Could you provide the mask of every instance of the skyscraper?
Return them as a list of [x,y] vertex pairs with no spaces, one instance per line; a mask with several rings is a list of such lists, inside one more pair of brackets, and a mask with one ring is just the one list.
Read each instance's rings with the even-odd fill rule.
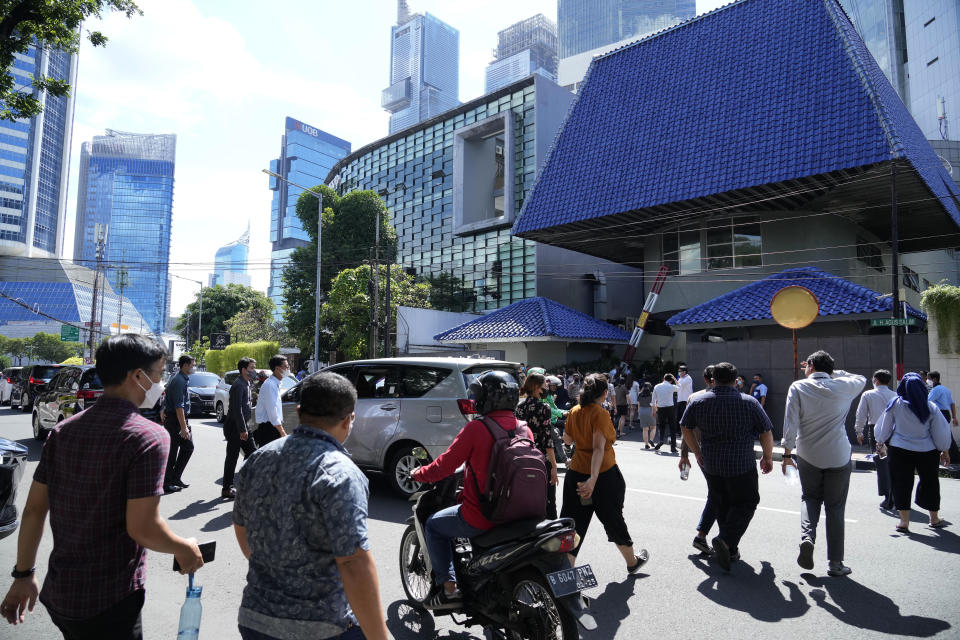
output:
[[904,102],[908,102],[907,44],[904,20],[904,0],[839,0],[870,52]]
[[286,180],[311,188],[322,183],[335,163],[350,153],[351,143],[287,116],[279,158],[270,161],[270,170],[284,177],[284,181],[270,176],[269,187],[273,192],[270,229],[270,239],[272,243],[270,279],[267,293],[275,304],[274,318],[279,321],[282,317],[283,303],[283,270],[295,248],[308,245],[309,235],[303,230],[300,220],[296,214],[296,203],[302,189],[289,184]]
[[250,228],[248,223],[247,230],[235,241],[221,247],[215,253],[214,273],[210,274],[209,286],[236,284],[251,286],[251,278],[248,272],[248,265]]
[[592,57],[621,45],[674,25],[696,15],[696,0],[558,0],[558,17],[559,51],[558,78],[561,85],[575,90],[583,79]]
[[398,22],[391,30],[390,86],[382,91],[382,107],[391,113],[389,129],[391,133],[407,128],[459,105],[458,93],[459,89],[459,31],[430,14],[410,14],[405,0],[398,0]]
[[[62,253],[68,183],[69,162],[74,111],[74,92],[68,98],[35,93],[43,106],[42,114],[28,120],[0,121],[0,141],[2,145],[0,167],[0,255],[16,255],[46,257],[57,256]],[[76,84],[77,56],[60,51],[31,46],[26,54],[16,54],[11,70],[17,88],[31,87],[32,77],[43,75],[69,82],[72,88]]]
[[107,225],[105,258],[107,279],[115,290],[119,290],[118,273],[124,268],[128,275],[123,295],[131,300],[153,332],[164,331],[169,305],[168,269],[172,213],[176,136],[172,134],[141,134],[121,132],[108,129],[105,136],[95,136],[92,142],[84,142],[82,146],[77,208],[74,259],[93,269],[96,261],[95,225]]
[[498,46],[494,52],[494,61],[489,64],[486,71],[485,93],[489,93],[523,78],[532,73],[538,73],[555,82],[557,78],[557,25],[542,14],[537,15],[514,24],[498,33]]

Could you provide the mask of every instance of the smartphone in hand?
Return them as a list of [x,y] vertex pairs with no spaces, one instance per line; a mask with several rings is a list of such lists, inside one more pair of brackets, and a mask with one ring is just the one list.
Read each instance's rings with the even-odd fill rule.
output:
[[[211,562],[215,559],[216,542],[215,540],[202,543],[198,545],[204,564]],[[174,558],[173,565],[173,571],[180,572],[181,568],[175,556]]]

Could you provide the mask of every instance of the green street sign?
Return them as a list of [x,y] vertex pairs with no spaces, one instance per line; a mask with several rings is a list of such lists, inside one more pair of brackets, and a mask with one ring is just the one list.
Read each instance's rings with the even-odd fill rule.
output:
[[80,334],[79,328],[68,325],[62,325],[61,328],[60,340],[63,342],[79,342]]
[[871,319],[870,323],[871,327],[882,327],[905,326],[914,326],[918,325],[917,318],[885,318]]

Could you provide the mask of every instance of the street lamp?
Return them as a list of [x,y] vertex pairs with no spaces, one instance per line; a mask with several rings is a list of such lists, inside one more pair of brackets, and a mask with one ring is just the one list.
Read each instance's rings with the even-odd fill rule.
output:
[[308,188],[293,182],[282,176],[274,172],[267,169],[262,169],[263,173],[275,178],[300,189],[304,192],[309,193],[318,199],[317,244],[316,269],[315,314],[314,348],[313,357],[315,371],[319,370],[319,353],[318,349],[319,341],[319,322],[321,298],[321,238],[323,203],[323,195]]
[[[203,282],[171,273],[170,275],[174,277],[196,283],[200,285],[198,320],[198,326],[197,337],[202,346],[202,298]],[[188,343],[187,347],[189,350],[190,346]],[[187,326],[189,331],[189,323]]]

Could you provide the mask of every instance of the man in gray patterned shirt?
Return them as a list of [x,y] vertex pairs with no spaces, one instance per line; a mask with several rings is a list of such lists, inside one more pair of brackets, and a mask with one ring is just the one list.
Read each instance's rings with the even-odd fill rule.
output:
[[367,535],[368,481],[343,448],[355,416],[356,391],[348,380],[334,373],[320,373],[302,381],[298,410],[300,424],[288,438],[277,439],[253,453],[238,472],[236,482],[237,495],[233,515],[236,537],[250,564],[238,618],[239,629],[243,640],[296,640],[303,637],[384,640],[388,637],[380,601],[377,573]]

